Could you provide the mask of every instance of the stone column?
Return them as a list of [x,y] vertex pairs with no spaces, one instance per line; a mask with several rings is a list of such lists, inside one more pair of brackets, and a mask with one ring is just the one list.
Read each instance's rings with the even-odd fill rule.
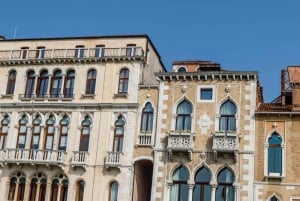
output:
[[50,201],[51,195],[52,191],[51,193],[51,189],[52,183],[50,179],[48,179],[47,182],[46,190],[45,201]]
[[19,181],[17,181],[16,184],[15,192],[14,193],[14,197],[13,201],[17,201],[18,192],[19,188]]
[[60,199],[61,193],[62,184],[58,184],[58,190],[57,197],[57,201],[61,200]]
[[217,185],[215,184],[210,184],[211,186],[211,201],[215,201],[216,197],[215,199],[216,195],[216,191]]
[[239,189],[239,184],[238,183],[234,183],[233,185],[234,191],[234,195],[235,199],[233,200],[238,201],[240,200],[239,196],[240,198]]
[[166,185],[167,185],[167,195],[165,195],[166,201],[169,201],[170,199],[171,188],[173,183],[171,182],[173,181],[168,181]]
[[24,200],[29,200],[30,188],[30,181],[26,181],[25,185],[24,196]]
[[188,190],[189,188],[188,193],[188,201],[192,201],[193,195],[193,191],[195,184],[193,181],[188,181]]
[[39,197],[40,187],[40,182],[37,183],[37,188],[36,192],[35,201],[39,201]]

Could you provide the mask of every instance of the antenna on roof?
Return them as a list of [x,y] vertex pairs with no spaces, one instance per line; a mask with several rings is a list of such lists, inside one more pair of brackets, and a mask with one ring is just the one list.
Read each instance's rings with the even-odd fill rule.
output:
[[15,40],[17,32],[17,27],[16,25],[14,32],[14,37],[13,37]]

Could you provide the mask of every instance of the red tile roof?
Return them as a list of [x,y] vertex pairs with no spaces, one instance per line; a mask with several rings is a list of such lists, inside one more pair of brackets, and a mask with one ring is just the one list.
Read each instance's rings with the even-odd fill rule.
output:
[[280,103],[260,103],[257,109],[257,112],[291,112],[292,110],[292,105],[283,105]]

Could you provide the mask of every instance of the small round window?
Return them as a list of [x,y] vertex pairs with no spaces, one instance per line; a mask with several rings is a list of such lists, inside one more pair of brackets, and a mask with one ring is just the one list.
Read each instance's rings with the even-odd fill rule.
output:
[[186,68],[184,67],[179,67],[178,70],[179,73],[183,73],[186,72]]

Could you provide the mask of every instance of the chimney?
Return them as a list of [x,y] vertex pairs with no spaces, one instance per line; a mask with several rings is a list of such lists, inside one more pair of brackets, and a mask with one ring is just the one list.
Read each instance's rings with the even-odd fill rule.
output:
[[300,66],[289,66],[288,69],[289,78],[290,82],[290,85],[292,89],[292,110],[295,111],[300,111]]

